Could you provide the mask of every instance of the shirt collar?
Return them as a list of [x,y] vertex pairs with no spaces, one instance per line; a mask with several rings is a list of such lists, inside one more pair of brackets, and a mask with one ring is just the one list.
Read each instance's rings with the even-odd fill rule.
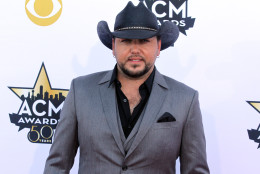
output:
[[[141,87],[144,83],[145,85],[149,91],[150,94],[151,92],[153,83],[155,74],[156,67],[155,66],[152,72],[145,82],[141,85]],[[110,81],[109,86],[113,83],[117,81],[118,81],[117,76],[118,71],[117,68],[117,64],[116,64],[113,70],[113,71]]]
[[117,80],[117,63],[114,67],[112,75],[110,81],[109,86],[114,82]]

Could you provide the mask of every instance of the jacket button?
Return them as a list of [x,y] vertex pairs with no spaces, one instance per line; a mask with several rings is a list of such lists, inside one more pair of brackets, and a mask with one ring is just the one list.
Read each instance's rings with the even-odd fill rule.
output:
[[125,171],[126,171],[128,167],[125,165],[123,167],[122,165],[122,170]]

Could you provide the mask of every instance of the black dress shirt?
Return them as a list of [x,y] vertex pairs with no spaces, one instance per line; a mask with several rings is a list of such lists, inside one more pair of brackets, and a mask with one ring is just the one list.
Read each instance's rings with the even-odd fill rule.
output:
[[139,91],[141,98],[140,102],[139,103],[134,109],[132,115],[131,115],[129,103],[127,98],[124,94],[121,89],[121,84],[119,80],[117,78],[117,65],[116,65],[113,71],[112,78],[111,76],[110,84],[114,83],[116,92],[118,108],[122,127],[123,130],[126,138],[128,137],[136,123],[140,116],[149,98],[152,88],[154,77],[155,71],[155,67],[153,71],[144,83],[139,87]]

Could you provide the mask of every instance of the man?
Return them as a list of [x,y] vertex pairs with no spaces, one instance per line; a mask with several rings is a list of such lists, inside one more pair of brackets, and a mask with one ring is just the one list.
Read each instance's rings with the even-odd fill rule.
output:
[[55,139],[45,166],[44,174],[68,174],[73,164],[75,155],[79,146],[80,152],[79,174],[117,174],[121,173],[138,174],[175,174],[175,160],[180,156],[181,174],[208,174],[209,171],[206,160],[205,140],[197,92],[183,84],[160,74],[156,69],[154,65],[156,57],[160,55],[160,51],[166,49],[175,42],[179,34],[177,26],[170,22],[165,22],[160,28],[157,24],[157,20],[154,14],[141,2],[136,7],[130,2],[117,16],[113,32],[110,31],[106,22],[102,20],[98,25],[98,34],[103,44],[112,50],[117,63],[113,71],[101,72],[77,78],[72,81],[71,88],[63,107],[60,120],[55,133]]

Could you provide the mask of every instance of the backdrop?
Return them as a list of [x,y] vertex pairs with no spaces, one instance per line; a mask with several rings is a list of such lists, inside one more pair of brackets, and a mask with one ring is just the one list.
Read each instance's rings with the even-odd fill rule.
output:
[[[111,1],[103,0],[94,1],[84,0],[13,0],[0,2],[0,94],[1,98],[0,105],[0,131],[1,173],[19,174],[17,173],[29,174],[42,173],[62,106],[73,78],[99,71],[112,69],[115,63],[111,50],[107,49],[99,40],[96,30],[97,23],[101,20],[106,20],[113,31],[115,15],[127,4],[128,0],[115,0]],[[157,14],[159,22],[167,20],[177,23],[182,31],[178,40],[173,47],[161,52],[160,58],[155,62],[159,71],[198,90],[200,95],[200,101],[207,144],[207,153],[209,166],[213,174],[247,173],[251,174],[258,173],[260,169],[259,161],[260,151],[258,147],[260,143],[260,133],[259,129],[260,119],[259,110],[260,94],[259,89],[260,59],[260,35],[258,30],[260,26],[260,20],[259,1],[253,0],[213,0],[209,1],[201,0],[180,0],[165,0],[158,2],[154,0],[146,0],[147,5]],[[71,173],[76,174],[78,167],[78,155]],[[139,0],[132,0],[136,5]]]

